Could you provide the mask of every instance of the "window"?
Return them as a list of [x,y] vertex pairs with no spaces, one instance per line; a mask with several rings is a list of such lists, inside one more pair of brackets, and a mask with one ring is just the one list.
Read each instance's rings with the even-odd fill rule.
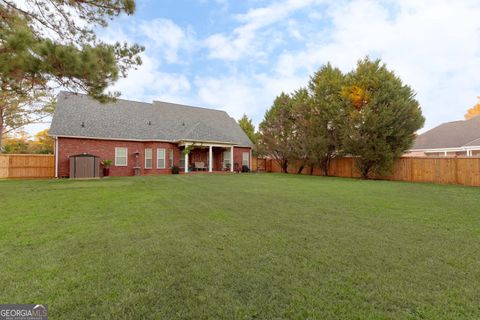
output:
[[226,168],[230,165],[230,151],[224,151],[223,154],[223,167]]
[[150,148],[146,148],[145,151],[145,169],[152,169],[152,149]]
[[179,166],[181,168],[185,168],[185,157],[182,155],[180,159]]
[[128,156],[127,158],[128,153],[128,149],[123,147],[116,147],[115,150],[115,166],[127,166],[128,164]]
[[161,148],[160,148],[158,149],[157,150],[157,168],[160,169],[165,169],[165,149]]
[[243,152],[242,157],[242,166],[249,166],[249,152]]
[[173,167],[174,162],[174,158],[173,149],[169,149],[169,162],[170,168]]

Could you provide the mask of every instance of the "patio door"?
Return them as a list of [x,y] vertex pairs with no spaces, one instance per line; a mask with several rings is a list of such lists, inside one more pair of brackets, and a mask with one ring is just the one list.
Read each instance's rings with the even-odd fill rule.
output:
[[182,151],[180,154],[180,162],[178,167],[183,169],[184,167],[185,169],[185,156]]
[[[209,150],[207,149],[206,164],[206,168],[207,172],[209,167],[210,167],[210,163]],[[213,150],[212,153],[213,155]]]

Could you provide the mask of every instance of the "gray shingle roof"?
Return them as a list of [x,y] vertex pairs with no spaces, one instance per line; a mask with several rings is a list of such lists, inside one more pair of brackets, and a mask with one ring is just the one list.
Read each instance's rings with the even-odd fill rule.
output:
[[455,148],[467,146],[480,146],[480,115],[469,120],[444,123],[418,136],[411,150],[420,149]]
[[85,137],[92,138],[156,141],[196,141],[229,143],[244,146],[252,146],[252,143],[235,120],[223,111],[182,105],[156,101],[149,103],[137,102],[119,99],[115,103],[102,104],[86,95],[66,92],[61,92],[58,96],[58,104],[53,117],[49,134],[55,136]]

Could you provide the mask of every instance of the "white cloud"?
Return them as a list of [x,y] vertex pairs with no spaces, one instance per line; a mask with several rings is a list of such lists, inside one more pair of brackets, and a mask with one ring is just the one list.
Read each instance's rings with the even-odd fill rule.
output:
[[265,110],[271,106],[275,97],[282,92],[291,92],[297,89],[305,79],[292,77],[279,77],[275,75],[264,74],[252,75],[231,74],[223,77],[196,77],[195,84],[198,88],[197,96],[193,99],[199,105],[226,110],[234,119],[239,119],[244,113],[253,119],[257,126],[263,117]]
[[145,51],[141,55],[143,63],[137,70],[129,70],[127,78],[122,78],[109,90],[116,91],[120,91],[122,94],[121,98],[149,102],[156,100],[160,100],[176,102],[181,102],[190,95],[191,85],[187,76],[179,72],[167,72],[161,69],[168,63],[177,63],[179,58],[179,51],[184,50],[188,52],[193,44],[191,33],[183,30],[177,25],[171,21],[166,19],[156,19],[148,21],[144,21],[137,27],[133,25],[116,24],[108,28],[101,35],[102,40],[112,43],[118,41],[125,41],[129,43],[140,42],[145,36],[149,41]]
[[[269,6],[253,9],[244,14],[237,15],[236,18],[242,25],[234,29],[231,34],[219,33],[213,34],[204,41],[209,50],[209,56],[212,58],[234,61],[238,60],[243,57],[255,57],[262,56],[267,48],[263,45],[272,41],[272,35],[279,35],[271,32],[272,30],[263,30],[268,27],[282,21],[296,11],[303,9],[316,2],[315,0],[288,0],[275,3]],[[279,39],[273,39],[274,42]]]
[[415,89],[427,119],[426,127],[431,127],[441,122],[453,120],[462,117],[466,109],[475,102],[475,98],[480,91],[478,70],[480,70],[480,21],[478,17],[480,10],[480,3],[472,1],[395,1],[395,8],[386,6],[385,2],[365,0],[331,6],[328,12],[331,23],[329,38],[327,42],[320,38],[311,39],[303,49],[293,52],[285,52],[278,58],[276,70],[284,75],[303,75],[312,72],[322,64],[329,61],[346,71],[354,68],[356,60],[365,56],[379,57],[407,83]]
[[230,75],[223,77],[197,77],[195,83],[198,88],[197,98],[198,104],[224,110],[231,116],[238,120],[245,112],[250,116],[257,112],[262,112],[264,106],[258,104],[262,93],[260,88],[254,85],[255,80],[244,77]]
[[130,71],[128,77],[120,80],[114,85],[112,89],[122,91],[122,98],[148,102],[155,100],[159,100],[175,102],[181,102],[186,96],[190,95],[191,86],[189,80],[185,75],[177,73],[168,73],[158,70],[159,61],[143,53],[143,64],[138,69]]
[[180,62],[179,57],[179,51],[182,50],[189,51],[193,49],[195,41],[194,34],[190,29],[184,30],[172,21],[167,19],[159,18],[157,19],[142,22],[139,27],[141,33],[145,35],[148,40],[149,49],[153,50],[164,58],[169,63],[176,63]]
[[[113,41],[137,42],[145,44],[144,63],[138,71],[131,71],[127,79],[120,80],[113,88],[122,91],[124,98],[143,101],[162,100],[224,109],[237,119],[245,112],[258,123],[279,93],[292,91],[307,84],[308,78],[320,65],[329,62],[345,71],[353,69],[357,60],[367,55],[380,58],[416,91],[427,119],[427,129],[442,122],[462,118],[467,109],[475,103],[480,90],[480,2],[476,0],[330,0],[281,0],[231,16],[233,25],[221,32],[208,33],[209,28],[195,30],[191,27],[183,28],[174,21],[162,17],[129,25],[126,20],[107,28],[103,38]],[[234,6],[223,0],[196,0],[217,3],[214,10],[226,10]],[[248,0],[249,5],[257,6],[268,1]]]

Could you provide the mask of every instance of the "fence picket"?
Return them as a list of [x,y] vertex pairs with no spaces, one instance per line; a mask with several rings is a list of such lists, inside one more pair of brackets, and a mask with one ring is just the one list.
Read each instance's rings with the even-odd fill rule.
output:
[[[480,157],[461,157],[456,158],[440,157],[436,158],[428,157],[401,157],[396,162],[392,174],[387,177],[374,177],[381,179],[401,181],[420,182],[427,182],[441,184],[458,184],[470,186],[480,186]],[[356,178],[361,176],[355,166],[354,158],[350,157],[332,159],[330,166],[330,176]],[[281,168],[277,165],[275,160],[269,159],[262,159],[266,161],[265,167],[268,172],[281,172]],[[312,175],[321,175],[319,168],[315,168]],[[290,168],[298,168],[298,164],[291,163]],[[296,173],[295,169],[288,172]],[[305,174],[311,170],[304,170]]]

